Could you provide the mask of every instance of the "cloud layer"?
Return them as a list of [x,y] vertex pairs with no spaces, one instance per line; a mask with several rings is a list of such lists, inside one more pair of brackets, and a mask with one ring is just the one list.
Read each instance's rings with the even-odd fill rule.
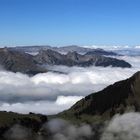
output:
[[121,56],[120,59],[126,60],[132,64],[133,68],[119,68],[105,67],[107,68],[99,67],[90,67],[86,68],[78,67],[72,67],[58,66],[48,67],[52,70],[59,71],[59,73],[54,72],[50,72],[36,75],[32,77],[30,77],[24,74],[19,73],[15,73],[4,71],[0,71],[0,110],[17,111],[15,112],[25,113],[32,112],[50,114],[54,114],[58,112],[68,108],[76,102],[85,96],[91,93],[98,91],[115,82],[121,80],[125,79],[131,76],[140,69],[140,57],[135,57]]
[[58,96],[58,98],[54,101],[45,100],[43,101],[36,101],[20,102],[11,103],[5,102],[1,102],[0,106],[0,110],[3,111],[3,110],[17,112],[21,113],[25,113],[25,114],[29,112],[39,113],[44,114],[55,114],[60,112],[71,107],[74,103],[83,98],[82,96],[67,96],[69,97],[63,96]]

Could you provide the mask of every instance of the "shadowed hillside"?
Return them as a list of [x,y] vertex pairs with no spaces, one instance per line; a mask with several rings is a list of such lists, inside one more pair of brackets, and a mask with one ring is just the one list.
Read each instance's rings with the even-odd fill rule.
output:
[[68,119],[72,118],[77,120],[86,121],[98,121],[110,119],[112,116],[118,113],[123,114],[124,112],[135,111],[137,112],[140,111],[140,72],[138,72],[128,79],[118,82],[114,83],[114,84],[109,86],[101,91],[92,94],[79,101],[68,110],[65,111],[59,114],[60,116]]
[[33,75],[39,73],[45,72],[47,71],[43,68],[37,65],[33,58],[34,57],[30,55],[25,53],[11,50],[7,48],[1,48],[0,51],[0,64],[4,69],[14,72],[19,72],[28,74],[32,74]]

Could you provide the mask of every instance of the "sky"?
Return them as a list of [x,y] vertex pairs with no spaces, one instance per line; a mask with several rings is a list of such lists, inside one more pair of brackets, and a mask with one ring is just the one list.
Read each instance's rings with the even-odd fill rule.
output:
[[140,44],[140,27],[139,29],[140,21],[139,15],[140,13],[140,0],[0,0],[0,46],[40,45],[45,45],[60,46],[76,44],[77,45],[132,45],[136,45]]

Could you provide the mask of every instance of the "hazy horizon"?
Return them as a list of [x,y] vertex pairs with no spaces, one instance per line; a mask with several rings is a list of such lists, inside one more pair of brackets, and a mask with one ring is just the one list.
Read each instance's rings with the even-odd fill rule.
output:
[[42,46],[47,47],[45,46],[55,47],[59,47],[57,48],[62,47],[67,47],[74,46],[86,48],[102,48],[103,49],[114,48],[118,49],[116,48],[123,49],[127,49],[131,48],[140,49],[140,45],[139,44],[135,45],[127,45],[129,44],[123,45],[114,44],[112,45],[105,45],[107,44],[101,45],[94,44],[90,45],[85,45],[71,44],[58,45],[44,44],[33,44],[31,45],[27,44],[25,45],[17,45],[13,46],[7,45],[2,46],[1,44],[0,48],[9,47],[37,47]]

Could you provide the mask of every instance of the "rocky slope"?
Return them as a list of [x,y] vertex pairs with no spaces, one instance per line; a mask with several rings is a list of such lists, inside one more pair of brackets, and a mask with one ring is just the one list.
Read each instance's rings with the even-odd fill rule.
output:
[[114,115],[118,113],[122,114],[126,112],[133,111],[139,112],[140,110],[140,72],[138,72],[128,79],[118,82],[114,83],[114,84],[109,86],[101,91],[92,94],[86,97],[79,101],[68,110],[63,112],[59,114],[60,116],[69,119],[73,119],[90,122],[97,121],[103,121],[109,119]]
[[7,70],[14,72],[19,72],[29,74],[34,74],[32,75],[43,72],[47,71],[43,68],[37,65],[33,58],[34,57],[30,55],[22,52],[15,51],[5,48],[1,48],[0,51],[0,63],[1,67],[2,67]]
[[130,68],[131,66],[130,64],[122,60],[119,60],[114,58],[106,57],[99,55],[83,55],[79,54],[76,52],[69,52],[65,55],[52,50],[41,50],[38,55],[35,56],[35,61],[39,63],[40,64],[58,65],[75,66],[80,66],[85,67],[94,65],[95,66],[101,66],[105,67],[109,66],[116,67],[121,67],[126,68],[124,67]]

